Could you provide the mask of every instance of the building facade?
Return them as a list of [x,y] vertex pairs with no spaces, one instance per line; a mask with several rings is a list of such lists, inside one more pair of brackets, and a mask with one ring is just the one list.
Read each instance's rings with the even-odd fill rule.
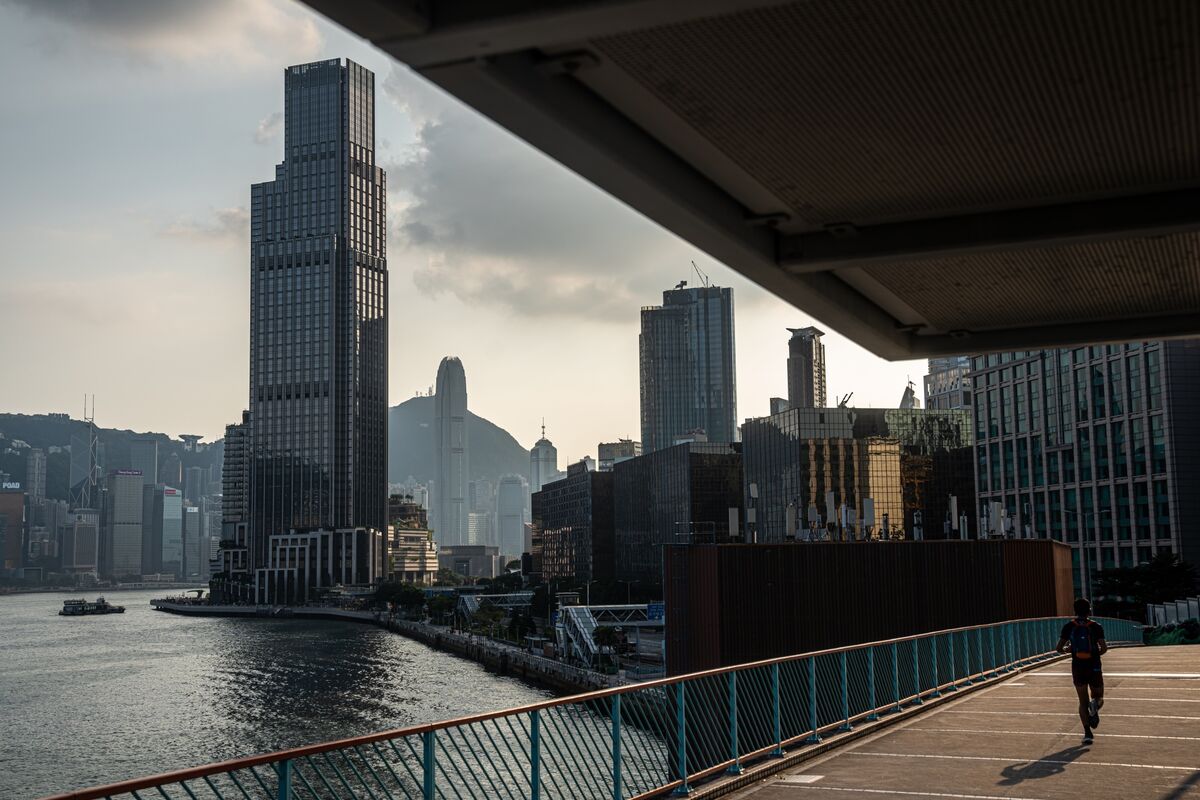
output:
[[[383,537],[386,512],[387,271],[384,171],[375,164],[374,74],[352,61],[337,59],[289,67],[285,70],[284,157],[271,180],[251,187],[251,242],[249,484],[249,557],[252,569],[278,568],[270,559],[273,537],[294,532],[373,530]],[[333,545],[327,552],[336,558],[341,551]]]
[[133,577],[142,575],[143,542],[144,477],[140,470],[112,470],[107,477],[105,494],[106,530],[105,552],[107,556],[104,573],[114,577]]
[[612,581],[615,577],[614,558],[614,508],[612,471],[593,471],[581,462],[568,466],[566,477],[546,485],[532,496],[533,514],[532,527],[537,530],[541,543],[541,573],[544,580]]
[[523,476],[509,474],[502,477],[497,484],[496,542],[488,542],[498,545],[502,556],[517,558],[523,551],[524,526],[529,520],[530,487]]
[[26,529],[26,494],[18,485],[10,488],[0,488],[0,571],[6,572],[19,569],[23,566]]
[[642,455],[642,447],[640,442],[624,439],[620,439],[616,442],[598,444],[598,453],[599,471],[612,471],[615,463]]
[[183,578],[183,495],[178,489],[161,484],[152,484],[143,486],[142,543],[142,574],[170,573]]
[[45,451],[40,448],[31,448],[26,458],[26,474],[25,489],[31,503],[39,503],[46,498],[46,484],[47,464]]
[[704,431],[709,441],[723,443],[737,441],[734,324],[732,289],[712,286],[686,288],[681,284],[676,289],[664,291],[662,306],[643,308],[641,312],[641,332],[639,337],[641,430],[643,451],[649,453],[671,446],[677,438],[699,430]]
[[427,511],[410,495],[393,494],[389,498],[389,575],[391,579],[428,586],[434,584],[438,567],[438,552],[429,529]]
[[543,424],[541,437],[530,450],[530,483],[529,488],[531,492],[536,492],[552,480],[557,480],[559,470],[557,465],[558,457],[557,450],[551,441],[545,437],[545,428]]
[[221,503],[220,556],[220,571],[228,577],[249,574],[248,541],[249,513],[249,431],[250,423],[248,411],[243,411],[242,422],[226,425],[221,476],[222,494]]
[[433,498],[432,518],[435,540],[441,545],[467,544],[469,538],[468,499],[469,450],[467,427],[467,393],[464,367],[457,357],[442,358],[437,374],[435,401],[435,463],[436,477],[430,492]]
[[971,361],[969,356],[928,359],[928,373],[924,378],[925,408],[940,410],[959,409],[970,409],[973,396],[970,377]]
[[741,444],[692,442],[646,453],[639,457],[615,464],[613,472],[614,539],[614,571],[617,580],[659,584],[662,579],[662,545],[692,540],[727,541],[740,530],[743,483]]
[[1076,590],[1090,593],[1095,571],[1141,563],[1162,552],[1175,553],[1196,565],[1200,562],[1200,463],[1194,457],[1200,447],[1200,340],[1179,340],[1004,353],[971,357],[976,439],[977,519],[988,534],[1052,539],[1072,545]]
[[149,438],[141,438],[130,441],[130,456],[129,460],[130,470],[137,471],[143,475],[143,484],[150,485],[158,483],[159,467],[159,443],[157,439]]
[[791,334],[787,364],[788,386],[788,404],[790,408],[823,408],[827,406],[826,372],[825,365],[825,347],[821,340],[825,332],[813,327],[796,329],[788,329]]

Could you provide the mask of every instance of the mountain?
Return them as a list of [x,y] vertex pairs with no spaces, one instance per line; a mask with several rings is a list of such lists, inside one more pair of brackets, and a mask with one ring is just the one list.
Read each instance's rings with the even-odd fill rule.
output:
[[[47,452],[47,496],[53,499],[69,500],[70,455],[68,451],[72,435],[86,436],[87,427],[85,423],[62,414],[46,414],[32,415],[0,413],[0,472],[8,473],[14,481],[26,484],[26,459],[29,448],[41,448]],[[158,440],[160,467],[173,454],[178,457],[182,468],[201,467],[212,469],[214,477],[219,477],[223,453],[223,441],[205,444],[200,452],[185,450],[184,442],[161,433],[140,433],[129,430],[97,428],[97,438],[103,450],[103,471],[130,467],[130,444],[134,439],[151,438]],[[50,452],[50,448],[65,448],[58,452]]]
[[[431,396],[417,396],[389,409],[388,478],[390,482],[404,482],[410,475],[423,484],[434,478],[436,468],[434,424],[435,398]],[[517,474],[529,478],[529,452],[507,431],[468,410],[467,430],[469,454],[469,480],[485,479],[493,481],[505,474]]]

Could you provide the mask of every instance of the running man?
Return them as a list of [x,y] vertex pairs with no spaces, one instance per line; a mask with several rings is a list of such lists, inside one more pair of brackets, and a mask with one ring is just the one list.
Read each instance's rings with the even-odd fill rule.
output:
[[1099,725],[1099,711],[1104,702],[1104,688],[1101,664],[1101,657],[1108,649],[1102,625],[1088,618],[1092,607],[1086,598],[1078,598],[1073,605],[1076,617],[1063,627],[1056,650],[1060,653],[1071,653],[1072,678],[1079,700],[1079,714],[1084,730],[1083,744],[1093,744],[1093,730]]

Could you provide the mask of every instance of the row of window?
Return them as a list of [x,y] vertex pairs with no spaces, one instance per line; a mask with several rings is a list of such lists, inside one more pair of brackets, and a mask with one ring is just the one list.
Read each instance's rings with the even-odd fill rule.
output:
[[986,527],[997,528],[996,517],[989,512],[991,504],[999,503],[1012,530],[1003,532],[1034,538],[1050,538],[1071,543],[1086,542],[1106,542],[1159,539],[1168,540],[1174,537],[1168,481],[1163,479],[1100,486],[1050,490],[980,497],[980,512]]

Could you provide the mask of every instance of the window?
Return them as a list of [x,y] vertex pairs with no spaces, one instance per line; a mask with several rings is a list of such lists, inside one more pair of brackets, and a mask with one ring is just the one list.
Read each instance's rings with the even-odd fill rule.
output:
[[1107,436],[1107,429],[1105,425],[1101,424],[1094,427],[1094,435],[1096,466],[1096,480],[1107,480],[1110,476],[1110,467]]
[[1015,464],[1013,450],[1013,441],[1003,441],[1004,465],[1004,488],[1009,489],[1015,487],[1014,470]]
[[1048,483],[1052,485],[1060,484],[1059,462],[1059,452],[1049,452],[1046,456],[1046,463],[1048,476]]
[[1157,349],[1146,352],[1147,368],[1147,375],[1149,406],[1150,410],[1158,410],[1162,409],[1161,384],[1161,353]]
[[1169,506],[1169,498],[1166,480],[1156,480],[1153,484],[1154,518],[1154,524],[1157,539],[1171,539],[1171,522]]
[[1094,365],[1091,369],[1092,416],[1095,420],[1104,418],[1106,414],[1105,389],[1106,382],[1102,365]]
[[1088,420],[1088,385],[1087,374],[1084,369],[1078,369],[1074,371],[1075,402],[1076,420],[1082,422]]
[[1112,424],[1112,455],[1115,478],[1127,478],[1129,473],[1125,438],[1125,422],[1115,420]]
[[1162,415],[1150,416],[1152,470],[1155,474],[1164,473],[1166,469],[1166,455],[1165,440],[1163,428],[1163,419]]
[[1024,438],[1017,439],[1017,463],[1018,485],[1021,488],[1029,488],[1030,475],[1029,464],[1029,444],[1028,439]]
[[1149,540],[1151,536],[1151,520],[1149,496],[1149,486],[1144,482],[1135,482],[1133,486],[1134,500],[1134,510],[1137,536],[1137,540]]
[[1122,371],[1122,359],[1117,359],[1108,362],[1110,387],[1109,397],[1110,403],[1110,414],[1115,416],[1123,413],[1125,402],[1125,392]]
[[1145,441],[1144,420],[1140,418],[1135,418],[1130,421],[1131,442],[1133,458],[1133,476],[1145,476],[1147,467],[1146,463],[1147,459]]
[[1078,431],[1078,457],[1080,481],[1089,481],[1093,479],[1091,452],[1091,439],[1090,428],[1083,428]]
[[1032,456],[1033,486],[1043,486],[1045,483],[1045,478],[1042,455],[1041,438],[1037,436],[1031,437],[1031,452]]

